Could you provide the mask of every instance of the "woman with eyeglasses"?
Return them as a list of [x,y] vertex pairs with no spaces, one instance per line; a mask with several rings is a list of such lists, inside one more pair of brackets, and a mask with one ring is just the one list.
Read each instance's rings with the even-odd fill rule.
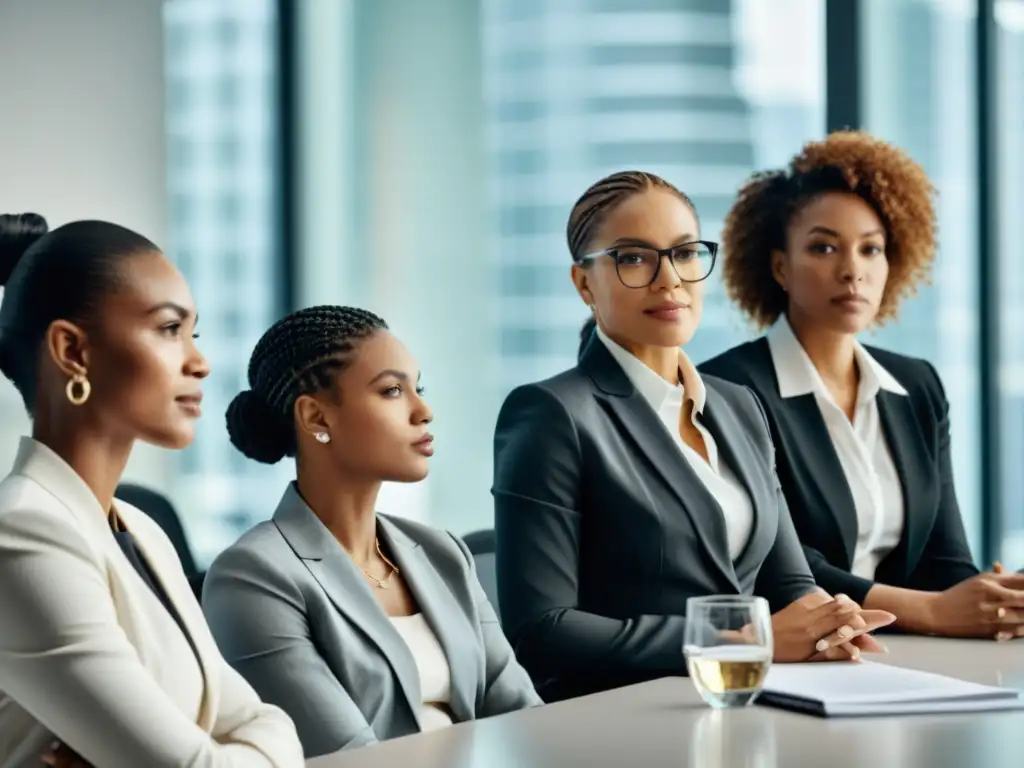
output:
[[951,464],[949,407],[939,375],[927,361],[860,344],[858,334],[896,317],[901,303],[925,279],[936,254],[936,229],[931,184],[923,169],[901,150],[861,132],[839,132],[805,146],[786,169],[756,175],[743,187],[725,223],[725,284],[740,309],[768,333],[703,364],[702,371],[752,388],[763,402],[773,433],[781,483],[814,576],[827,589],[844,592],[865,605],[896,613],[896,627],[908,632],[1007,639],[1024,634],[1024,575],[979,572],[970,553],[956,496]]
[[566,227],[575,289],[593,314],[595,325],[573,368],[547,380],[519,387],[506,398],[496,426],[494,485],[498,588],[504,629],[545,700],[564,698],[661,676],[686,673],[682,651],[688,598],[716,594],[758,594],[771,602],[775,661],[849,659],[881,648],[867,633],[894,620],[883,611],[865,611],[848,598],[826,594],[815,585],[777,484],[771,438],[763,411],[749,389],[699,374],[683,350],[699,326],[704,282],[714,266],[718,245],[701,239],[696,211],[688,197],[665,180],[646,172],[617,173],[594,184],[575,204]]

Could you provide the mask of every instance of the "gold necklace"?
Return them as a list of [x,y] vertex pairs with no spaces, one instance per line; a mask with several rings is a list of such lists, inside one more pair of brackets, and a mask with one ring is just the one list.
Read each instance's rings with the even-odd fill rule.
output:
[[378,588],[383,589],[389,588],[391,579],[394,575],[399,573],[399,568],[390,560],[385,556],[381,550],[379,542],[379,538],[375,538],[375,544],[377,553],[381,558],[389,567],[392,571],[383,579],[377,578],[364,568],[362,569],[365,576],[374,582]]

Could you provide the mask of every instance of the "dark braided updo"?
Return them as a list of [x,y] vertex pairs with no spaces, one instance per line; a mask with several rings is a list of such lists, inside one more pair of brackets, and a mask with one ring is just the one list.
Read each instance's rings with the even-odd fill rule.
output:
[[270,464],[297,453],[293,409],[299,396],[331,389],[334,375],[348,364],[359,342],[388,327],[384,320],[370,312],[358,308],[324,305],[299,310],[278,321],[261,337],[251,356],[247,376],[250,388],[234,397],[226,412],[227,427],[232,444],[250,459]]

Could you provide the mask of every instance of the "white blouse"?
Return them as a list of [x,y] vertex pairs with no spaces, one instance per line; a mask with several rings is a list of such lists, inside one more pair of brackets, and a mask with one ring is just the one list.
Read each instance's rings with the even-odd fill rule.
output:
[[422,700],[422,705],[419,712],[419,720],[424,731],[445,727],[453,723],[448,706],[450,702],[450,668],[443,649],[434,633],[421,612],[410,616],[400,617],[391,617],[392,624],[409,647],[417,666]]
[[869,354],[861,344],[855,343],[855,353],[860,375],[860,383],[852,422],[835,401],[783,314],[768,332],[767,337],[781,397],[787,398],[810,394],[814,395],[850,489],[856,509],[858,533],[851,573],[873,581],[878,564],[900,543],[904,525],[904,503],[902,487],[881,423],[876,398],[881,389],[904,396],[908,394],[905,388]]
[[[715,439],[697,417],[702,414],[706,399],[706,389],[696,368],[681,349],[679,368],[681,383],[676,385],[670,384],[628,351],[612,340],[598,326],[597,334],[624,371],[633,385],[650,405],[675,442],[684,458],[720,506],[725,519],[730,556],[734,562],[744,549],[750,537],[754,521],[752,502],[747,491],[727,463],[720,458]],[[691,422],[703,438],[708,456],[707,460],[682,440],[679,428],[683,405],[686,399],[692,400]]]

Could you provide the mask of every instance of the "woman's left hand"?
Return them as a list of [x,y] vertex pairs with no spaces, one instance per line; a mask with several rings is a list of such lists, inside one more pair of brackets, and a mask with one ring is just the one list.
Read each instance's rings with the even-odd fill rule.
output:
[[46,765],[53,766],[53,768],[93,768],[93,766],[82,758],[69,747],[62,743],[56,742],[48,751],[43,754],[41,759]]
[[[888,649],[871,635],[864,633],[857,634],[848,641],[838,645],[831,645],[825,650],[815,654],[807,661],[826,661],[859,660],[861,653],[887,653]],[[892,622],[896,617],[884,611],[874,611],[861,609],[860,616],[865,624],[872,629],[879,628]],[[836,599],[836,598],[821,590],[801,598],[800,602],[811,608]],[[842,600],[852,602],[845,595]],[[858,627],[858,631],[864,631]]]

